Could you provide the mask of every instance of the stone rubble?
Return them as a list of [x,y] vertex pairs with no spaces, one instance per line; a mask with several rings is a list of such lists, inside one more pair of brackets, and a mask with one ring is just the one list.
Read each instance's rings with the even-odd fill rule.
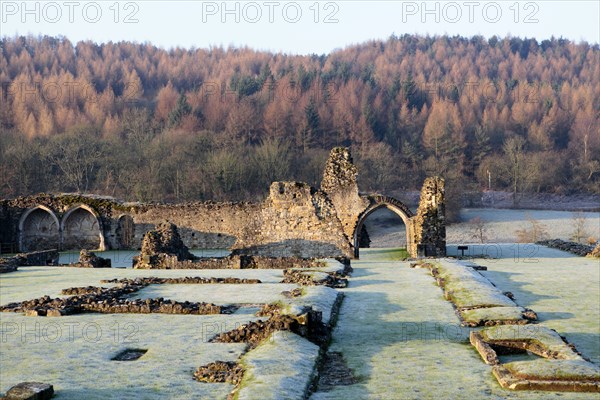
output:
[[311,308],[298,315],[283,315],[275,314],[265,321],[261,320],[250,322],[230,331],[222,333],[213,338],[208,342],[227,343],[247,343],[250,349],[254,348],[276,331],[289,331],[304,337],[316,344],[324,344],[329,340],[330,334],[330,330],[326,325],[322,323],[322,313]]
[[161,298],[155,299],[130,299],[124,298],[144,288],[147,284],[128,284],[117,287],[106,289],[102,287],[100,292],[87,288],[75,288],[65,289],[66,293],[84,292],[87,294],[79,294],[66,298],[57,298],[53,299],[47,295],[39,298],[18,303],[10,303],[0,307],[0,312],[24,312],[26,316],[57,316],[78,314],[87,312],[110,313],[151,313],[204,315],[209,314],[230,314],[236,310],[238,306],[219,306],[211,303],[197,302],[178,302]]
[[311,286],[322,285],[334,288],[345,288],[348,284],[348,280],[345,278],[339,277],[333,274],[318,273],[313,275],[313,273],[290,269],[283,270],[284,278],[280,283],[295,283],[304,286]]
[[212,277],[208,278],[200,277],[184,277],[170,278],[148,277],[141,277],[132,279],[126,278],[122,279],[102,280],[101,283],[117,283],[123,285],[139,285],[162,284],[257,284],[262,283],[259,279],[237,278],[233,277],[217,278]]
[[14,258],[0,258],[0,274],[3,273],[8,273],[17,271],[18,267],[18,263],[16,259]]
[[4,400],[50,400],[54,395],[54,390],[53,385],[37,382],[23,382],[14,386],[8,390],[5,396],[0,399]]
[[201,382],[216,383],[230,383],[237,386],[241,382],[244,371],[240,364],[236,363],[236,362],[216,361],[200,367],[194,372],[194,379],[195,379]]
[[587,256],[589,257],[596,258],[600,258],[600,244],[598,244]]

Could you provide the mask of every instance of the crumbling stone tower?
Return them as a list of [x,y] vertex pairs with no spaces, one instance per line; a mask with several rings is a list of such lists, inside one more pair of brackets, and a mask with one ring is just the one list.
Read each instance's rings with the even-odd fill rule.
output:
[[336,147],[331,150],[330,155],[324,170],[323,178],[321,184],[321,190],[325,191],[332,202],[337,212],[338,217],[341,221],[344,232],[348,238],[352,238],[354,231],[358,215],[362,213],[369,204],[368,200],[359,195],[357,180],[358,172],[353,160],[349,149],[345,147]]

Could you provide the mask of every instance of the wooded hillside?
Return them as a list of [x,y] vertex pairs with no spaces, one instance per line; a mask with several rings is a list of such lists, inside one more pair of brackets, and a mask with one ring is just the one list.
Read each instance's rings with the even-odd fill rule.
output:
[[44,191],[82,191],[112,195],[127,199],[177,201],[203,199],[236,200],[261,198],[271,180],[294,179],[317,184],[329,149],[337,145],[351,146],[360,168],[362,190],[383,191],[418,188],[426,175],[440,174],[464,189],[507,189],[520,193],[530,191],[600,193],[600,46],[559,39],[545,40],[502,38],[427,37],[406,35],[344,48],[327,55],[294,56],[255,51],[247,48],[161,49],[150,44],[73,42],[65,38],[41,37],[12,37],[1,40],[0,69],[1,95],[0,120],[0,197],[10,197]]

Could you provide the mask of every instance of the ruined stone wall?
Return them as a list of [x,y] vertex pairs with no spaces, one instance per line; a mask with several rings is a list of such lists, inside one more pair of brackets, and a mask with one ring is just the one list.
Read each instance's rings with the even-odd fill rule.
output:
[[324,193],[304,183],[298,182],[275,182],[271,185],[269,196],[263,204],[254,226],[248,231],[244,231],[234,248],[248,254],[261,255],[274,255],[280,257],[318,257],[351,256],[352,252],[351,247],[343,231],[334,206]]
[[104,249],[108,247],[106,241],[110,237],[111,215],[113,208],[120,206],[110,199],[94,196],[86,196],[70,194],[60,195],[39,194],[38,195],[0,201],[0,243],[15,245],[21,252],[49,249],[53,248],[60,249]]
[[[240,254],[249,254],[282,257],[286,256],[317,257],[351,256],[351,248],[342,230],[333,205],[324,193],[303,183],[291,182],[274,182],[271,188],[269,197],[262,203],[214,203],[154,204],[122,203],[115,200],[73,195],[42,195],[3,201],[0,205],[2,223],[0,234],[5,242],[24,242],[27,251],[46,248],[81,248],[96,249],[99,245],[96,234],[102,233],[102,241],[106,249],[140,248],[144,234],[162,222],[169,221],[177,225],[183,242],[190,248],[215,249],[229,248]],[[43,229],[51,225],[54,230]]]
[[269,196],[263,203],[196,203],[172,205],[142,205],[132,208],[131,213],[135,228],[134,243],[139,247],[144,234],[158,223],[167,220],[177,225],[183,242],[190,248],[230,248],[237,254],[248,254],[281,257],[319,257],[348,256],[352,254],[351,247],[343,232],[334,207],[325,194],[304,183],[296,182],[274,182],[270,188]]
[[261,207],[260,203],[221,203],[208,202],[200,203],[139,205],[132,207],[129,214],[133,219],[134,228],[133,237],[133,248],[140,248],[144,234],[158,224],[167,221],[171,222],[178,226],[181,237],[186,246],[190,248],[215,249],[229,248],[235,244],[238,236],[251,234],[256,228],[256,216],[260,211]]
[[406,206],[394,199],[383,196],[361,196],[358,191],[357,172],[348,148],[334,148],[326,165],[320,191],[300,182],[274,182],[266,199],[259,203],[213,203],[155,204],[123,203],[110,198],[74,194],[56,195],[40,195],[0,201],[0,244],[18,244],[20,251],[44,250],[49,248],[68,249],[140,249],[144,234],[166,220],[177,225],[182,239],[186,246],[193,249],[232,249],[234,253],[276,257],[319,257],[354,256],[354,234],[361,221],[380,203],[400,214],[407,223],[407,242],[411,255],[445,255],[445,212],[443,179],[431,178],[424,183],[418,214],[414,218]]
[[412,242],[414,247],[409,248],[409,253],[414,256],[428,256],[438,257],[446,255],[445,203],[444,190],[444,179],[439,177],[431,177],[426,179],[422,187],[419,206],[416,214],[411,220],[411,230],[413,237]]

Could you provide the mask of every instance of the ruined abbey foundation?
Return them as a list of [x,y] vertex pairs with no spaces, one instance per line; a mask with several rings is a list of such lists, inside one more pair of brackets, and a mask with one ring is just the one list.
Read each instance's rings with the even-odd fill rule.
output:
[[326,165],[320,190],[302,182],[273,182],[268,197],[260,203],[217,203],[149,204],[120,202],[113,199],[70,194],[60,195],[45,194],[0,201],[0,243],[12,245],[22,252],[49,249],[71,250],[76,249],[139,249],[145,233],[167,220],[177,225],[184,243],[190,248],[199,249],[228,248],[234,253],[276,257],[293,256],[302,258],[343,256],[358,257],[360,233],[364,222],[370,213],[382,207],[387,207],[401,217],[405,224],[408,252],[413,256],[445,256],[444,180],[436,177],[426,179],[421,192],[420,204],[415,214],[403,203],[393,198],[374,194],[365,195],[359,193],[357,182],[358,173],[347,148],[334,148]]

